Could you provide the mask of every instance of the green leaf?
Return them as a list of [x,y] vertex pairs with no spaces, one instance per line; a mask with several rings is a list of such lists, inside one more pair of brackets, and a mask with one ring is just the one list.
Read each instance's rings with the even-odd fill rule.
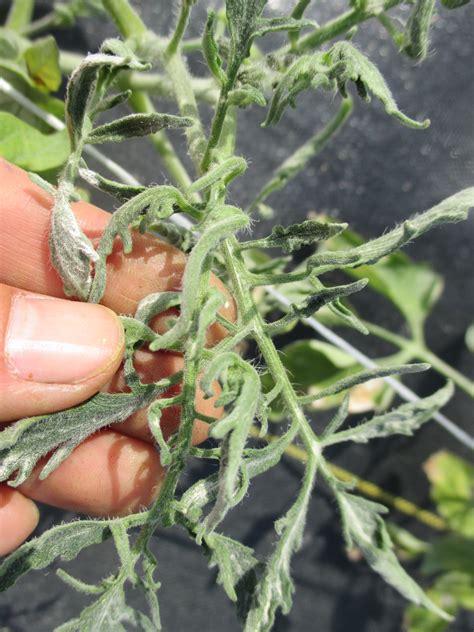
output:
[[314,255],[308,259],[308,268],[318,275],[331,270],[353,268],[375,263],[383,257],[389,255],[435,226],[445,223],[462,221],[467,218],[467,213],[474,205],[474,187],[470,187],[451,196],[429,210],[413,217],[394,229],[375,239],[357,247],[344,251],[323,253]]
[[311,219],[298,224],[294,224],[287,226],[275,225],[271,233],[268,237],[258,240],[239,243],[239,248],[243,250],[250,248],[281,248],[286,255],[307,245],[315,244],[320,241],[324,241],[339,234],[347,228],[347,224],[329,223]]
[[95,128],[87,135],[87,143],[95,144],[106,142],[119,142],[128,138],[144,136],[153,134],[163,129],[189,127],[192,123],[192,119],[172,115],[156,113],[136,113],[122,118]]
[[340,489],[333,487],[341,514],[346,542],[349,548],[357,546],[373,570],[382,576],[384,580],[406,598],[416,604],[424,607],[446,620],[451,619],[443,610],[433,603],[416,583],[405,571],[399,563],[393,551],[393,545],[383,520],[380,515],[387,512],[386,508],[380,505],[356,496]]
[[259,582],[255,589],[251,605],[245,623],[244,632],[269,632],[273,626],[277,610],[281,608],[283,614],[288,614],[291,608],[294,587],[290,574],[290,567],[293,554],[301,548],[304,529],[316,474],[316,458],[314,454],[307,463],[300,491],[295,502],[284,516],[275,523],[275,529],[279,538],[272,554],[266,563]]
[[[50,455],[40,474],[40,480],[48,475],[81,443],[94,432],[111,424],[124,420],[137,410],[145,406],[170,386],[166,379],[164,384],[143,386],[130,393],[111,394],[100,392],[82,404],[60,412],[21,420],[8,427],[0,436],[0,481],[8,481],[9,485],[16,487],[26,480],[39,460],[46,455]],[[15,472],[16,476],[14,480],[8,480]]]
[[393,410],[347,430],[336,433],[325,440],[325,446],[347,441],[358,443],[365,443],[374,438],[379,438],[399,434],[411,436],[421,425],[431,419],[434,413],[444,406],[451,397],[454,391],[452,383],[448,382],[444,387],[432,395],[414,402],[408,402]]
[[81,229],[70,203],[75,196],[74,185],[61,176],[54,198],[54,203],[51,215],[50,231],[48,240],[51,262],[63,281],[65,294],[69,296],[75,296],[83,300],[87,300],[91,288],[92,280],[91,268],[93,263],[98,263],[99,257],[91,241]]
[[474,466],[447,451],[439,451],[427,460],[424,466],[425,471],[431,484],[431,496],[436,505],[439,512],[447,521],[452,530],[468,538],[474,538]]
[[102,542],[111,537],[110,525],[109,521],[89,520],[80,520],[53,527],[37,538],[31,540],[23,545],[5,559],[0,566],[0,591],[4,591],[13,586],[20,577],[30,571],[46,568],[58,559],[65,561],[73,560],[86,547]]
[[292,32],[299,31],[306,27],[317,28],[318,24],[312,20],[300,18],[296,19],[293,17],[275,17],[271,18],[259,18],[256,24],[256,28],[254,32],[254,37],[261,37],[269,33],[276,32]]
[[[460,608],[474,609],[474,582],[473,577],[466,574],[455,572],[450,572],[438,578],[434,585],[427,593],[433,601],[452,615],[456,616]],[[405,614],[405,625],[407,632],[444,632],[448,627],[448,623],[427,610],[410,605]]]
[[442,5],[447,8],[450,9],[455,9],[465,5],[469,3],[471,1],[469,0],[441,0]]
[[258,20],[266,4],[267,0],[226,0],[226,12],[229,30],[231,37],[231,47],[227,74],[231,76],[236,74],[240,65],[248,55]]
[[[433,271],[428,264],[416,263],[403,253],[394,252],[371,265],[363,265],[357,268],[346,269],[347,273],[356,278],[369,278],[369,287],[387,298],[400,310],[413,329],[420,329],[443,291],[443,280],[442,276]],[[331,249],[345,249],[361,246],[364,242],[363,237],[352,231],[348,230],[332,239],[323,247]]]
[[92,124],[90,114],[102,100],[108,87],[118,71],[125,69],[134,70],[144,70],[149,67],[138,60],[134,54],[124,43],[117,40],[106,40],[102,46],[99,53],[88,55],[71,75],[68,84],[66,98],[66,116],[72,144],[74,149],[91,131]]
[[39,172],[60,167],[65,163],[69,155],[70,150],[68,134],[66,130],[49,134],[44,134],[15,116],[7,112],[0,112],[0,155],[10,162],[24,169]]
[[[0,77],[8,81],[11,86],[20,92],[42,110],[55,116],[61,120],[64,120],[64,105],[63,101],[55,98],[39,90],[34,84],[24,69],[18,64],[0,58]],[[43,133],[50,133],[51,129],[50,125],[43,121],[35,114],[14,99],[7,93],[0,91],[0,110],[4,112],[8,112],[16,116],[23,121],[33,126]]]
[[428,549],[422,563],[422,571],[427,574],[453,571],[470,575],[474,582],[474,541],[456,534],[451,534],[434,540]]
[[368,58],[349,42],[344,41],[336,43],[326,54],[320,52],[310,55],[302,55],[288,68],[279,82],[274,93],[268,114],[264,125],[277,123],[287,105],[294,105],[296,97],[302,90],[323,88],[330,91],[337,85],[342,95],[346,97],[346,84],[349,80],[354,82],[359,93],[365,100],[369,100],[369,94],[373,95],[381,101],[387,113],[396,118],[404,125],[415,128],[422,129],[429,125],[429,121],[418,122],[404,115],[398,108],[389,88],[378,69]]
[[343,371],[349,369],[354,369],[358,366],[354,358],[347,353],[328,343],[311,339],[292,342],[281,349],[282,360],[296,388],[305,390],[311,387],[324,385],[330,383]]
[[24,57],[29,75],[37,86],[44,91],[48,92],[57,91],[61,84],[61,70],[59,64],[59,50],[53,36],[48,36],[37,40],[28,48],[24,51]]
[[197,529],[198,543],[203,536],[212,532],[225,516],[231,507],[235,505],[245,491],[248,484],[248,476],[242,457],[250,429],[255,417],[260,394],[260,380],[257,372],[250,364],[231,351],[216,356],[209,364],[201,381],[201,387],[208,397],[212,395],[214,381],[219,380],[222,391],[214,406],[227,406],[230,410],[210,426],[210,436],[221,441],[222,458],[220,460],[219,487],[215,505],[202,524]]
[[466,331],[465,338],[465,342],[467,347],[471,353],[474,353],[474,323],[472,323],[468,328]]
[[124,623],[132,624],[136,623],[138,612],[134,610],[127,605],[125,600],[124,581],[115,580],[104,592],[98,599],[89,606],[85,608],[77,618],[70,620],[56,628],[57,632],[85,632],[85,630],[94,630],[94,632],[127,632],[127,628]]
[[248,601],[254,589],[257,579],[257,575],[261,565],[255,557],[253,550],[230,538],[220,534],[214,533],[206,536],[204,540],[206,545],[210,568],[217,567],[218,571],[217,581],[224,589],[229,598],[237,603],[238,616],[242,617],[249,607]]
[[435,0],[415,0],[415,2],[405,28],[404,41],[402,50],[411,57],[419,61],[423,60],[426,56],[428,48],[429,38],[429,33],[435,8]]
[[202,46],[203,55],[213,76],[214,76],[223,86],[226,80],[226,75],[222,68],[223,61],[219,53],[218,46],[215,40],[214,33],[214,29],[216,17],[216,14],[213,10],[208,11],[208,16],[205,28],[203,33]]

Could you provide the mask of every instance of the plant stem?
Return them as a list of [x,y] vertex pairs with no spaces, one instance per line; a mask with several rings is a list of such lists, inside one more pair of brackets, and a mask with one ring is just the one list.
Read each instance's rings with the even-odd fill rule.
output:
[[302,145],[277,168],[269,181],[260,191],[248,210],[249,213],[253,212],[259,203],[263,202],[270,194],[281,189],[292,179],[304,169],[309,160],[319,154],[329,141],[341,128],[349,116],[352,110],[352,99],[349,97],[343,100],[337,113],[329,122],[323,130],[317,133]]
[[132,37],[139,38],[147,33],[147,28],[137,12],[133,9],[128,0],[103,0],[104,7],[112,17],[120,33],[127,38]]
[[26,27],[30,22],[32,17],[34,6],[34,0],[13,0],[6,20],[5,26],[10,29],[14,30],[18,32],[22,32],[24,27]]
[[[158,152],[168,173],[179,187],[185,192],[192,182],[183,164],[177,155],[171,142],[164,131],[160,131],[150,136],[150,140]],[[136,112],[149,113],[156,111],[149,97],[145,92],[139,91],[133,93],[130,99],[130,104]]]
[[228,274],[232,283],[233,295],[238,307],[238,312],[243,321],[240,325],[245,325],[253,323],[253,336],[256,341],[274,381],[281,386],[280,395],[283,399],[292,422],[297,424],[300,434],[310,455],[318,460],[320,453],[320,445],[300,405],[296,394],[272,340],[265,331],[265,324],[253,300],[247,277],[247,271],[238,251],[238,243],[235,237],[224,240],[222,248]]
[[362,323],[367,329],[370,333],[402,349],[406,349],[413,344],[412,341],[380,326],[362,319]]
[[[361,478],[349,471],[326,461],[329,470],[340,480],[344,482],[351,482],[359,492],[366,496],[388,504],[400,512],[410,516],[422,523],[436,530],[447,530],[447,524],[444,519],[433,513],[420,508],[415,504],[402,497],[396,496],[384,490],[371,482]],[[285,450],[285,453],[292,458],[301,462],[306,463],[308,459],[308,455],[305,449],[291,443]],[[277,440],[280,437],[274,435],[268,434],[260,438],[260,431],[256,428],[252,428],[251,435],[255,438],[271,443]]]
[[[320,47],[323,44],[345,33],[362,22],[372,18],[377,17],[378,12],[354,8],[328,22],[320,28],[300,39],[293,48],[297,52],[302,52]],[[379,10],[387,11],[401,3],[402,0],[386,0],[383,7]]]
[[458,387],[467,393],[470,397],[474,398],[474,383],[465,376],[425,347],[414,348],[414,356],[431,364],[432,368],[454,382]]
[[415,339],[411,340],[394,333],[378,325],[366,321],[362,321],[369,331],[372,334],[395,345],[409,354],[409,359],[418,359],[429,363],[434,370],[451,380],[461,389],[470,396],[474,398],[474,384],[471,380],[444,361],[426,347],[422,339]]
[[193,121],[193,124],[185,129],[186,138],[190,154],[193,161],[196,166],[200,163],[206,142],[194,93],[189,74],[184,60],[178,51],[171,56],[165,55],[164,60],[164,64],[167,75],[173,86],[175,98],[179,109],[182,116],[190,117]]
[[177,24],[173,35],[167,47],[166,52],[167,55],[174,55],[177,51],[182,39],[187,26],[191,9],[193,4],[192,0],[182,0],[181,5],[181,9]]

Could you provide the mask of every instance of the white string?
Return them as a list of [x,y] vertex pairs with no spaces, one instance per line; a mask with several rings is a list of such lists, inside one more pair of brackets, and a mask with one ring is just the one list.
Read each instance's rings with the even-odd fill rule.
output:
[[[362,352],[337,334],[312,317],[303,319],[303,322],[335,346],[349,354],[363,366],[370,369],[378,368],[377,364]],[[2,91],[56,130],[61,130],[65,128],[64,123],[55,116],[44,111],[17,90],[8,82],[0,77],[0,91]],[[124,183],[132,185],[140,185],[139,181],[113,160],[107,157],[94,147],[86,146],[83,150],[104,166]],[[432,415],[433,419],[454,437],[469,449],[474,450],[474,438],[439,411]],[[392,377],[388,376],[381,378],[392,387],[402,399],[411,402],[420,400],[419,396],[405,385]],[[288,307],[292,304],[287,298],[272,286],[266,286],[264,289],[283,306]],[[193,224],[189,219],[182,215],[174,215],[170,218],[180,226],[193,230]]]

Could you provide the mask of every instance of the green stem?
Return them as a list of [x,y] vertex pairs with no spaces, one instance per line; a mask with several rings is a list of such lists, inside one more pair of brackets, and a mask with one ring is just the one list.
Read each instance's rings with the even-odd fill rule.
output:
[[371,322],[365,321],[361,321],[366,327],[370,333],[402,349],[406,349],[413,346],[414,348],[414,343],[410,340]]
[[20,31],[21,35],[30,38],[34,37],[46,31],[63,26],[71,26],[70,21],[66,21],[62,15],[53,10],[52,12],[23,26]]
[[[177,155],[171,142],[163,130],[150,136],[150,140],[158,152],[168,173],[179,187],[185,192],[192,182],[183,164]],[[140,91],[134,92],[130,98],[130,103],[135,112],[150,113],[155,111],[152,103],[149,97],[146,93]]]
[[281,386],[280,394],[291,419],[297,426],[306,448],[311,455],[317,460],[320,454],[320,445],[302,409],[297,396],[272,340],[265,331],[265,324],[253,300],[247,277],[247,270],[238,251],[238,243],[235,237],[225,239],[222,245],[222,250],[233,291],[233,295],[238,307],[238,312],[243,321],[240,325],[252,325],[255,339],[274,381]]
[[411,359],[415,358],[429,363],[434,370],[451,380],[462,390],[472,397],[474,397],[474,383],[461,373],[440,358],[426,347],[421,339],[417,339],[411,340],[394,333],[378,325],[366,321],[362,321],[370,333],[396,346],[405,351],[409,355]]
[[112,17],[119,31],[125,38],[134,37],[138,38],[146,34],[147,30],[146,26],[137,13],[130,4],[128,0],[103,0],[104,7]]
[[205,173],[209,168],[211,164],[213,150],[217,147],[223,128],[228,106],[228,95],[231,89],[231,87],[228,82],[222,89],[212,123],[209,138],[204,153],[200,168],[201,173]]
[[472,398],[474,398],[474,382],[469,379],[444,361],[435,354],[425,347],[415,348],[414,353],[415,357],[431,364],[432,368],[454,382],[457,386],[465,392]]
[[180,13],[176,28],[172,37],[168,45],[166,50],[166,54],[170,56],[174,55],[177,51],[179,47],[188,23],[190,13],[191,9],[193,3],[192,0],[182,0]]
[[10,29],[20,32],[30,23],[32,17],[34,6],[34,0],[13,0],[6,21],[5,26]]
[[339,109],[335,116],[331,119],[324,129],[316,134],[302,145],[277,168],[269,182],[261,189],[253,203],[249,206],[248,213],[253,212],[259,203],[263,202],[270,194],[281,189],[292,179],[304,169],[309,160],[318,155],[327,144],[330,139],[339,131],[348,118],[352,110],[352,99],[350,97],[343,99]]
[[[347,32],[355,26],[369,19],[376,17],[380,11],[370,11],[358,9],[353,9],[328,22],[320,28],[300,39],[293,50],[300,53],[312,49],[318,48],[323,44]],[[400,4],[402,0],[386,0],[381,10],[386,11]]]
[[175,98],[179,109],[182,116],[190,117],[193,121],[193,124],[185,129],[186,138],[190,154],[193,161],[197,168],[200,163],[204,151],[204,147],[206,142],[198,108],[189,73],[184,60],[178,52],[170,56],[165,56],[164,60],[164,64],[167,75],[173,86]]

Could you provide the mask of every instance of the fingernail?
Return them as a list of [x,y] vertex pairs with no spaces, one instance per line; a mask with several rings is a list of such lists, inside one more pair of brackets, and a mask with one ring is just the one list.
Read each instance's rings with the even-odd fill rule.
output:
[[87,379],[104,370],[114,361],[122,350],[123,342],[123,330],[120,321],[112,311],[100,305],[75,302],[56,298],[21,293],[13,296],[5,344],[5,353],[10,372],[21,379],[43,383],[73,384]]

